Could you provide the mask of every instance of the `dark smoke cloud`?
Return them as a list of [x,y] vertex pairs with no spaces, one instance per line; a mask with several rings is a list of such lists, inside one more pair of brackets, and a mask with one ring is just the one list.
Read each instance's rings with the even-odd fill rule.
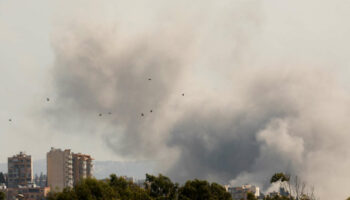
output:
[[[348,185],[345,179],[350,166],[348,145],[349,141],[349,93],[338,80],[337,75],[322,67],[309,66],[289,58],[299,56],[295,54],[287,55],[285,61],[282,53],[266,49],[275,38],[260,38],[264,43],[251,44],[265,34],[258,32],[263,24],[260,20],[260,4],[256,1],[231,5],[227,0],[221,3],[203,3],[199,8],[213,11],[212,14],[196,10],[182,2],[177,6],[160,3],[150,9],[156,14],[144,18],[145,23],[154,20],[148,27],[137,15],[140,25],[130,24],[130,30],[115,22],[87,22],[74,24],[67,29],[59,29],[52,39],[56,57],[53,76],[58,96],[56,108],[50,111],[53,125],[63,130],[83,134],[100,134],[115,153],[129,159],[143,159],[156,160],[160,168],[178,182],[193,178],[203,178],[222,183],[242,184],[253,183],[267,188],[270,175],[277,171],[285,171],[301,175],[311,185],[315,185],[322,198],[336,197],[343,198]],[[258,50],[263,51],[266,58],[259,57]],[[113,112],[111,116],[104,116],[109,112]],[[103,117],[98,117],[98,113],[104,113]],[[102,122],[105,128],[99,128]],[[330,176],[324,175],[331,172]]]

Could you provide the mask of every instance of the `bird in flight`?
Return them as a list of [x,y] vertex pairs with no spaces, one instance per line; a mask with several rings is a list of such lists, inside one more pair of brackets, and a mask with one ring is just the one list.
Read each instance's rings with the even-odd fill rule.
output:
[[108,112],[109,115],[113,114],[111,113],[113,112]]
[[50,98],[46,98],[46,101],[50,101]]
[[147,80],[151,81],[153,79],[150,78]]
[[144,117],[144,113],[141,113],[141,117]]
[[12,119],[9,119],[9,122],[12,122]]
[[101,118],[102,114],[102,113],[100,113],[99,115]]
[[184,92],[182,95],[183,96],[185,96]]
[[154,110],[150,110],[151,114],[153,111]]

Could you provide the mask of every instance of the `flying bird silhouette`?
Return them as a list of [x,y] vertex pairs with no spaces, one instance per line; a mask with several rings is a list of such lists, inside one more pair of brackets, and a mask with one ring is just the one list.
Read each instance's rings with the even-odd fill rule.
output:
[[99,116],[101,117],[102,115],[100,112]]
[[50,98],[46,98],[47,101],[50,101]]
[[141,113],[141,117],[144,117],[144,113]]
[[147,80],[151,81],[153,79],[150,78]]
[[12,122],[12,119],[9,119],[9,122]]
[[183,96],[185,96],[184,92],[182,95]]
[[150,110],[151,114],[153,111],[154,110]]

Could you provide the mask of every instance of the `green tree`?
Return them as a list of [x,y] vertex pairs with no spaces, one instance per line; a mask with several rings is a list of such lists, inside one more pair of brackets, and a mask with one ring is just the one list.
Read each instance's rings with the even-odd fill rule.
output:
[[272,177],[271,176],[270,183],[274,183],[279,181],[284,182],[289,182],[290,180],[290,176],[283,173],[275,173]]
[[232,199],[230,194],[226,192],[225,188],[220,185],[216,183],[209,184],[207,181],[195,179],[195,180],[191,181],[187,181],[185,185],[179,189],[179,200],[230,200]]
[[78,199],[75,193],[72,189],[66,188],[61,192],[59,193],[50,192],[48,195],[47,200],[76,200]]
[[79,200],[104,200],[106,199],[111,200],[116,199],[115,197],[115,193],[108,183],[105,181],[99,181],[95,179],[91,178],[88,178],[83,180],[73,188],[78,199]]
[[161,174],[158,175],[158,177],[152,175],[146,174],[146,179],[145,186],[146,188],[149,192],[151,197],[155,198],[157,200],[172,200],[176,198],[176,193],[178,186],[178,184],[174,184],[168,177],[164,176]]
[[6,194],[4,192],[0,191],[0,200],[5,200],[6,198]]
[[247,195],[247,200],[257,200],[257,199],[253,193],[249,192]]
[[151,199],[147,191],[130,181],[125,180],[123,177],[118,177],[114,174],[113,174],[109,176],[111,177],[110,178],[108,181],[109,184],[113,189],[116,193],[117,200],[118,199],[138,199],[147,200]]
[[2,183],[6,183],[5,175],[1,172],[0,173],[0,185]]

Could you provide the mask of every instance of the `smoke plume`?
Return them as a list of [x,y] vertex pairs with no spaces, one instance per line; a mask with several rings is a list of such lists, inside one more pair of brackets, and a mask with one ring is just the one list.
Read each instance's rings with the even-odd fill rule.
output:
[[[350,126],[349,92],[342,77],[346,71],[342,68],[346,62],[330,52],[343,49],[342,42],[330,33],[323,33],[324,37],[315,36],[314,31],[323,30],[323,24],[307,31],[302,23],[315,22],[310,14],[302,9],[300,18],[289,18],[272,8],[280,6],[258,1],[223,1],[216,2],[202,1],[169,3],[154,1],[141,2],[105,1],[98,5],[90,1],[75,12],[60,19],[61,24],[54,30],[52,42],[56,57],[52,73],[57,95],[57,105],[49,111],[54,127],[79,134],[100,134],[115,153],[126,158],[156,160],[160,169],[177,181],[182,181],[192,178],[207,179],[225,184],[230,182],[235,185],[247,183],[257,184],[265,189],[269,187],[269,178],[275,172],[283,171],[299,175],[310,185],[315,185],[317,195],[325,199],[344,199],[347,195],[350,162],[349,158]],[[331,42],[336,46],[334,50],[327,49],[332,43],[319,44],[325,37],[335,39]],[[327,4],[321,3],[319,12],[326,8]],[[289,2],[293,9],[301,4]],[[289,20],[287,25],[282,19]],[[282,14],[282,18],[273,18]],[[60,7],[65,9],[65,2]],[[332,71],[328,66],[335,66]]]

